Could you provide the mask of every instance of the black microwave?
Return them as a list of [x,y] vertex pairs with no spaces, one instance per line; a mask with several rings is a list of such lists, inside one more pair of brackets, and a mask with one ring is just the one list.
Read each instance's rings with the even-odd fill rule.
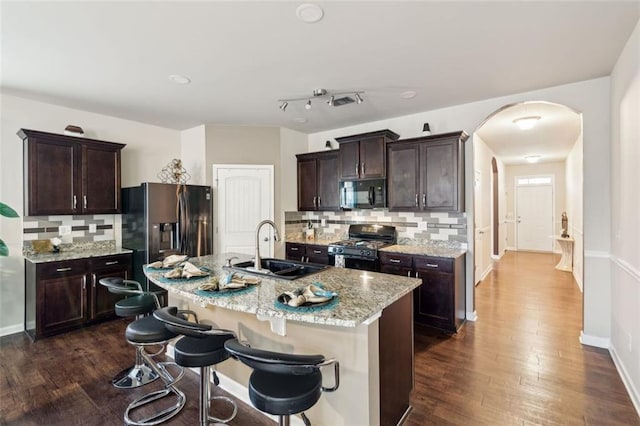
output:
[[386,207],[386,179],[373,179],[371,180],[353,180],[340,182],[340,209],[362,209],[381,208]]

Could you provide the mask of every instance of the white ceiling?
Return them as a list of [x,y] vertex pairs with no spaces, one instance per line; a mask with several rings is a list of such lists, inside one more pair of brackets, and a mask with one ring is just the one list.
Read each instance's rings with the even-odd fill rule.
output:
[[[180,130],[203,124],[282,126],[309,133],[609,75],[640,14],[639,1],[501,2],[339,1],[317,2],[324,10],[324,19],[314,25],[298,21],[294,12],[302,2],[285,1],[235,2],[2,2],[2,65],[1,86],[4,93]],[[303,102],[291,103],[285,113],[278,108],[280,98],[310,96],[317,87],[331,91],[362,90],[365,103],[333,107],[315,101],[313,110],[304,111]],[[487,142],[502,145],[512,137],[495,121],[481,129]],[[575,116],[568,115],[569,127],[553,137],[564,141],[573,137]],[[170,74],[183,74],[193,81],[181,87],[167,79]],[[558,145],[556,139],[539,137],[533,139],[543,151],[543,144]],[[411,89],[418,94],[412,99],[403,99],[400,94]]]

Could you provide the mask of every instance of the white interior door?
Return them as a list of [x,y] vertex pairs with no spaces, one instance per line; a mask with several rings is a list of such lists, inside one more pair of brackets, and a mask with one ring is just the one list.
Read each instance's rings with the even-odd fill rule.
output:
[[552,185],[530,185],[522,186],[518,185],[516,195],[516,217],[517,249],[527,251],[540,251],[551,252],[553,249],[553,239],[551,238],[553,234],[553,189]]
[[[213,169],[215,198],[216,236],[214,245],[217,253],[236,252],[250,254],[255,254],[255,230],[259,222],[266,219],[274,220],[274,195],[273,165],[214,165]],[[273,228],[265,226],[261,228],[260,243],[260,253],[262,257],[272,257],[274,252],[273,243]]]

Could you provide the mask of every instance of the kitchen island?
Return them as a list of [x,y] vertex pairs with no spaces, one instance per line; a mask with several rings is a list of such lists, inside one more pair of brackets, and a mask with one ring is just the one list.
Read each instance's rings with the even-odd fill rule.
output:
[[[207,282],[209,277],[173,280],[162,277],[164,271],[145,268],[145,274],[156,284],[168,290],[170,305],[196,311],[202,323],[213,323],[218,327],[234,330],[240,338],[248,340],[253,347],[291,353],[310,354],[322,354],[328,358],[336,358],[340,363],[340,387],[337,392],[324,394],[320,400],[307,414],[314,425],[378,425],[397,424],[409,410],[409,394],[413,386],[413,335],[412,290],[422,282],[418,279],[349,269],[329,267],[318,273],[292,281],[262,277],[260,284],[235,293],[217,294],[198,290],[199,285]],[[304,309],[285,307],[276,304],[277,295],[303,287],[316,282],[322,283],[326,289],[338,293],[338,300],[323,307]],[[241,399],[248,400],[246,388],[251,370],[239,362],[229,361],[218,365],[223,388]],[[195,265],[209,269],[210,275],[223,276],[226,272],[223,267],[227,259],[236,256],[240,262],[251,258],[237,252],[189,259]],[[325,375],[326,385],[331,387],[331,373]]]

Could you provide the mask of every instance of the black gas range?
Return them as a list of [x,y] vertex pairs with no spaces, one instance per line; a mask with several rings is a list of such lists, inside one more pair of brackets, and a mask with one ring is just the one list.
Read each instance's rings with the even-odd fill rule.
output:
[[372,225],[357,224],[349,226],[348,239],[330,244],[328,247],[329,265],[348,267],[347,268],[375,271],[379,271],[378,251],[379,249],[396,243],[396,232],[395,227],[387,225]]

